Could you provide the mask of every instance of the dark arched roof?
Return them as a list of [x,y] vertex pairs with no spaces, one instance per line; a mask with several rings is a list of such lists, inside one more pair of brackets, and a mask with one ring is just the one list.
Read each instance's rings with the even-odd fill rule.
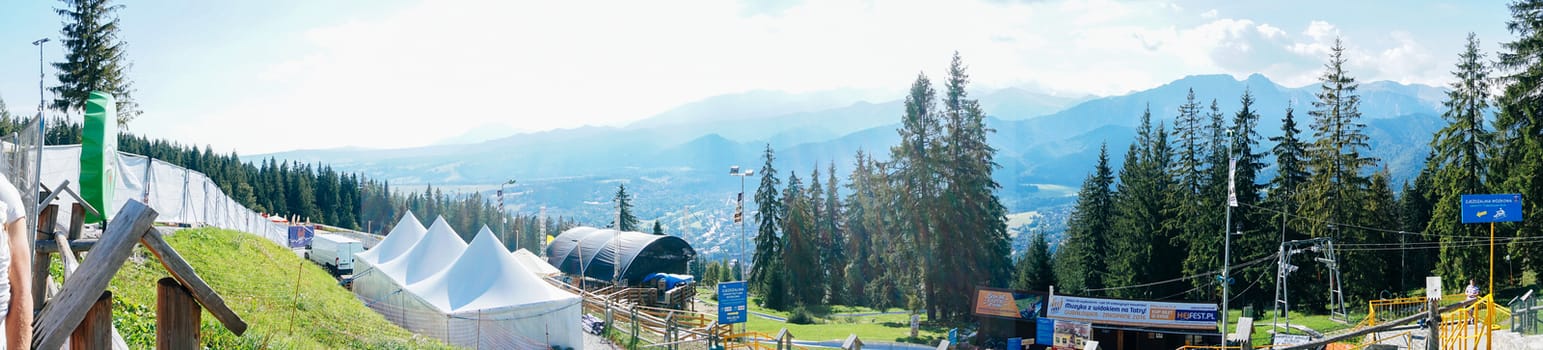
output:
[[631,284],[637,284],[647,275],[653,273],[669,273],[682,274],[687,273],[687,262],[695,258],[696,252],[688,243],[679,237],[588,227],[577,227],[563,232],[553,239],[547,247],[547,258],[549,263],[559,268],[563,273],[574,275],[583,274],[591,278],[608,281],[613,279],[616,266],[620,266],[620,277]]

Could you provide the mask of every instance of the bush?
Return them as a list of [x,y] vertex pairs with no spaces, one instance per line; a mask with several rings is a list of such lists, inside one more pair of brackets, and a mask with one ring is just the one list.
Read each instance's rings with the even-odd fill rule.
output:
[[798,306],[792,311],[787,319],[787,323],[806,325],[816,323],[815,318],[804,306]]

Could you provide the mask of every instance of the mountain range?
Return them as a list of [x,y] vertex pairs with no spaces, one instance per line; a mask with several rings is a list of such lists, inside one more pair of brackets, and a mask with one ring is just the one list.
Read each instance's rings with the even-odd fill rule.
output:
[[[621,127],[586,127],[521,133],[481,142],[383,150],[354,148],[292,151],[251,157],[326,163],[340,170],[360,173],[398,185],[447,187],[467,191],[490,192],[509,177],[519,180],[506,204],[525,213],[544,205],[548,214],[574,217],[589,225],[605,225],[614,213],[608,204],[617,183],[628,183],[639,218],[661,220],[667,231],[682,231],[709,257],[729,253],[729,220],[737,179],[726,174],[730,164],[759,169],[764,147],[774,147],[780,178],[795,170],[805,179],[816,166],[823,173],[832,161],[842,182],[858,149],[883,160],[898,141],[896,130],[903,111],[900,99],[869,101],[854,91],[794,94],[764,90],[706,98]],[[1191,89],[1207,110],[1213,104],[1230,118],[1238,109],[1242,92],[1250,91],[1261,118],[1258,132],[1265,138],[1279,135],[1283,113],[1291,107],[1307,139],[1317,85],[1284,87],[1256,73],[1240,80],[1228,75],[1197,75],[1121,96],[1055,96],[1015,88],[971,92],[988,114],[987,126],[997,131],[987,139],[998,151],[996,179],[1003,186],[999,195],[1013,213],[1035,212],[1033,225],[1055,232],[1081,181],[1091,170],[1101,144],[1106,144],[1115,167],[1132,141],[1143,110],[1150,110],[1155,122],[1171,122]],[[1439,116],[1445,89],[1377,80],[1360,85],[1361,107],[1374,155],[1397,182],[1413,177],[1422,165],[1431,135],[1445,123]],[[753,192],[759,173],[744,185]]]

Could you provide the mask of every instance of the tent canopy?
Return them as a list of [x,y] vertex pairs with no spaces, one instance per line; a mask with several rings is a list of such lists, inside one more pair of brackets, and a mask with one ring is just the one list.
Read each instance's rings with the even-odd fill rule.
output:
[[559,274],[562,272],[548,263],[543,259],[525,249],[521,248],[513,253],[514,258],[528,270],[539,275],[545,276]]
[[442,270],[451,264],[467,248],[467,243],[460,238],[442,217],[438,217],[430,226],[422,238],[406,251],[396,258],[388,261],[381,261],[376,266],[382,273],[395,279],[405,285],[409,285],[422,280]]
[[547,247],[547,262],[567,274],[581,274],[599,280],[612,280],[615,276],[631,284],[640,283],[645,276],[655,273],[687,274],[687,263],[695,257],[696,253],[690,245],[679,237],[587,227],[578,227],[566,231],[556,237]]
[[365,261],[370,267],[385,261],[393,260],[405,252],[421,239],[427,230],[413,213],[408,211],[380,242],[371,249],[355,254],[359,259]]
[[505,308],[522,308],[540,304],[555,303],[564,306],[578,304],[578,297],[549,284],[524,268],[485,225],[463,253],[446,269],[417,283],[411,285],[407,288],[443,313],[450,314],[471,311]]

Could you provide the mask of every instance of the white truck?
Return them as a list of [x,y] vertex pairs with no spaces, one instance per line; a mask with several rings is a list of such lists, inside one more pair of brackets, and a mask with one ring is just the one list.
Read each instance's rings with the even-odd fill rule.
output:
[[317,234],[312,241],[311,249],[308,255],[310,259],[326,268],[335,275],[348,275],[353,273],[354,266],[353,262],[355,254],[363,251],[363,244],[359,241],[345,236],[334,234]]

